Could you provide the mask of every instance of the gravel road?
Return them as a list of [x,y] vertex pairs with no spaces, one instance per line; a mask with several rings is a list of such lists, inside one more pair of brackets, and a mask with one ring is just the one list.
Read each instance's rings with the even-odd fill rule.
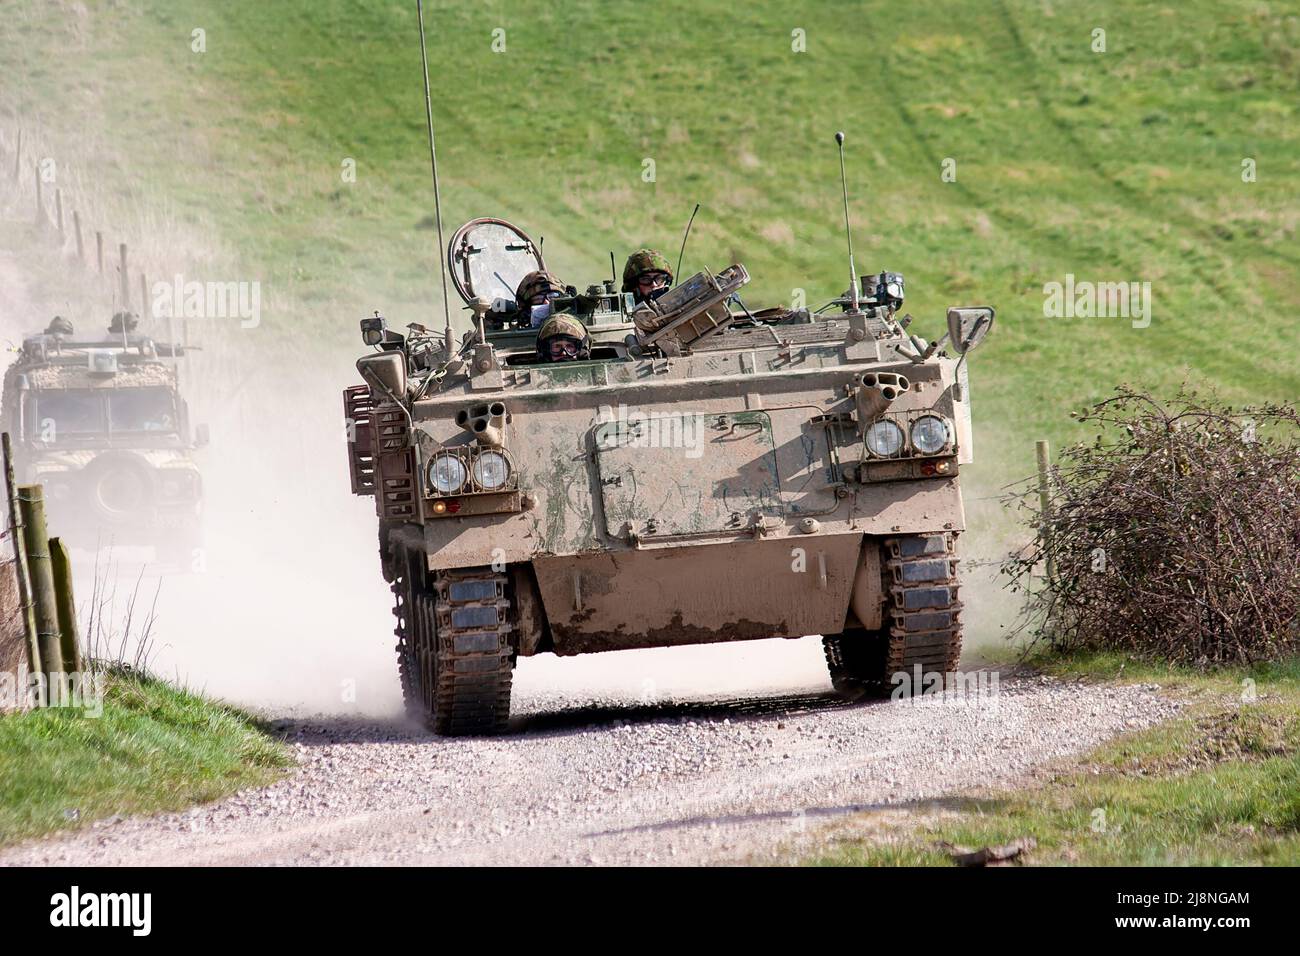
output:
[[1110,686],[1003,677],[995,696],[981,700],[842,704],[820,686],[801,691],[703,701],[666,700],[653,704],[537,694],[517,701],[511,735],[493,739],[441,740],[396,722],[307,720],[285,722],[283,729],[302,766],[281,783],[186,812],[102,823],[74,834],[23,844],[0,853],[0,865],[461,864],[689,864],[769,861],[849,813],[886,813],[965,788],[1013,783],[1038,766],[1173,715],[1177,706],[1151,686]]

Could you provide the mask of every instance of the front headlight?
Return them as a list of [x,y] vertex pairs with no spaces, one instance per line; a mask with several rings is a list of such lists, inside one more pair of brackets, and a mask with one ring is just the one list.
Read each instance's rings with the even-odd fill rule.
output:
[[475,460],[472,468],[474,481],[482,489],[486,491],[493,491],[499,489],[505,485],[509,479],[511,470],[508,460],[499,452],[488,450],[480,453]]
[[911,438],[913,446],[923,454],[935,454],[943,450],[949,443],[949,430],[945,421],[935,416],[925,416],[916,420],[911,429]]
[[865,442],[872,454],[878,457],[892,457],[898,455],[903,445],[904,437],[902,429],[892,421],[882,420],[874,423],[869,426],[866,433]]
[[429,481],[440,494],[445,495],[456,494],[465,485],[467,478],[465,465],[457,456],[442,454],[434,458],[429,467]]

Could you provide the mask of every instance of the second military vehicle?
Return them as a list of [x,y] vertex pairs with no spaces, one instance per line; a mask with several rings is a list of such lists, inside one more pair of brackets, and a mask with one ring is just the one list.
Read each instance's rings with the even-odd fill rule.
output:
[[990,307],[951,309],[944,337],[930,344],[910,333],[901,275],[885,272],[855,279],[854,287],[822,309],[747,311],[737,293],[750,279],[743,265],[695,274],[649,303],[616,291],[613,280],[552,302],[554,310],[578,312],[592,340],[579,360],[552,362],[538,352],[537,331],[512,299],[522,277],[546,265],[530,237],[503,220],[480,218],[461,227],[449,243],[447,265],[478,326],[462,339],[413,324],[399,335],[378,316],[362,321],[363,338],[374,350],[356,363],[364,383],[345,390],[352,490],[375,498],[383,572],[395,592],[400,680],[408,703],[439,734],[500,731],[506,724],[516,657],[822,634],[832,681],[845,694],[886,692],[905,675],[953,671],[959,662],[962,620],[955,541],[965,526],[959,472],[971,460],[972,438],[966,356],[994,322]]
[[118,313],[105,339],[79,338],[69,321],[57,317],[44,332],[26,337],[15,361],[5,372],[3,387],[3,427],[12,436],[17,482],[43,484],[51,531],[73,547],[90,550],[106,547],[152,546],[157,560],[170,567],[189,570],[201,541],[202,478],[193,453],[208,442],[206,426],[191,427],[188,408],[178,388],[176,361],[184,350],[134,333],[132,317]]

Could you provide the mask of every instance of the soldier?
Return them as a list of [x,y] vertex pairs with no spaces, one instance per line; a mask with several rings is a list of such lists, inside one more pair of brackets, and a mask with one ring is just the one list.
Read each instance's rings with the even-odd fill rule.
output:
[[573,361],[590,359],[591,338],[585,327],[579,320],[570,315],[557,315],[547,319],[540,329],[537,338],[537,351],[543,362]]
[[673,280],[672,270],[666,257],[656,250],[643,248],[631,254],[626,261],[623,277],[622,292],[632,292],[637,303],[645,302],[656,298],[669,288]]
[[566,289],[554,274],[544,271],[534,271],[527,274],[521,281],[516,292],[516,303],[520,310],[529,315],[531,327],[538,328],[551,314],[551,300],[565,294]]
[[114,314],[111,320],[108,330],[110,334],[118,336],[134,332],[138,326],[138,320],[135,315],[127,311],[121,311]]
[[44,333],[51,335],[70,336],[74,335],[74,327],[70,321],[64,317],[56,315],[51,321]]

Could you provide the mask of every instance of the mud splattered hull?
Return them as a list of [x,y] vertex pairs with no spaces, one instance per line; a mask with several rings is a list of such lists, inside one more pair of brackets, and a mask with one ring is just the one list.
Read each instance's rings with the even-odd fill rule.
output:
[[864,537],[856,533],[805,540],[757,540],[734,543],[540,558],[532,562],[556,654],[565,655],[621,649],[656,647],[832,633],[843,629]]

